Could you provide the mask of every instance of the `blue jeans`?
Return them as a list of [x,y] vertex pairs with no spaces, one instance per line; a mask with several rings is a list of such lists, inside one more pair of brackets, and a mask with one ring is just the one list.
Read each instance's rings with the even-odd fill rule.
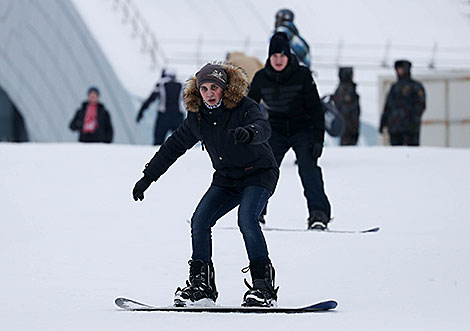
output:
[[192,249],[192,260],[201,260],[210,264],[212,257],[212,233],[211,229],[221,217],[239,205],[238,214],[238,225],[243,237],[249,261],[262,260],[269,262],[268,252],[266,242],[258,221],[259,216],[266,204],[270,196],[270,192],[266,188],[255,186],[250,186],[234,189],[211,186],[200,201],[191,219]]
[[294,149],[298,164],[298,171],[304,191],[304,195],[306,198],[309,211],[316,210],[323,210],[329,218],[331,215],[331,209],[329,201],[324,190],[324,185],[321,168],[317,165],[317,158],[313,158],[313,152],[312,129],[305,129],[288,137],[281,135],[277,132],[273,131],[269,142],[273,151],[276,161],[280,166],[285,155],[290,148]]

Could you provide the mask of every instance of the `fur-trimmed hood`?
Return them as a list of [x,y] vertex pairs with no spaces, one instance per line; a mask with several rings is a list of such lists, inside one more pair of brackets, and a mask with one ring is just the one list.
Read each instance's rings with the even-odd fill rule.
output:
[[[249,83],[247,75],[243,69],[232,64],[223,62],[224,63],[214,63],[222,66],[227,71],[228,82],[227,89],[224,91],[222,105],[228,109],[232,109],[236,107],[239,102],[248,94]],[[186,82],[184,90],[184,102],[189,112],[199,112],[199,107],[203,104],[202,98],[197,87],[196,77],[195,75]]]

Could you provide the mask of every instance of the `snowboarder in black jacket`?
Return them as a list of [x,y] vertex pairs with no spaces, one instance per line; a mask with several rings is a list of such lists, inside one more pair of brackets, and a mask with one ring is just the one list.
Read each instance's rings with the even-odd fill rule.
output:
[[72,131],[79,131],[79,142],[94,143],[98,142],[111,143],[113,138],[113,129],[109,112],[106,109],[103,104],[99,102],[99,90],[95,87],[90,87],[88,90],[88,100],[82,103],[81,107],[76,112],[69,126]]
[[249,267],[253,282],[244,296],[243,306],[273,306],[278,298],[274,283],[274,269],[269,258],[267,246],[260,226],[257,220],[267,201],[275,189],[279,174],[278,168],[268,141],[271,131],[267,115],[261,111],[257,103],[246,96],[248,91],[248,78],[241,68],[224,63],[206,65],[188,81],[184,91],[185,104],[189,113],[183,123],[161,146],[159,150],[144,169],[144,175],[136,184],[133,191],[135,201],[144,199],[144,191],[155,181],[182,155],[199,141],[208,152],[215,170],[211,186],[202,198],[191,219],[192,247],[192,256],[190,262],[189,279],[186,287],[176,289],[174,303],[177,307],[205,303],[214,304],[218,294],[216,289],[214,268],[212,261],[211,229],[219,218],[238,206],[238,224],[242,233],[250,263]]
[[[278,32],[273,35],[269,47],[269,56],[264,68],[257,72],[254,77],[250,88],[249,97],[261,103],[261,107],[268,110],[272,130],[272,134],[269,142],[272,148],[279,167],[284,156],[291,147],[294,151],[298,160],[299,171],[309,211],[308,229],[325,230],[330,219],[330,204],[325,193],[321,170],[317,163],[318,158],[322,155],[325,128],[324,123],[324,112],[321,104],[316,85],[308,68],[299,64],[295,56],[291,55],[289,43],[286,35],[282,32]],[[264,222],[264,217],[260,217],[260,222]]]

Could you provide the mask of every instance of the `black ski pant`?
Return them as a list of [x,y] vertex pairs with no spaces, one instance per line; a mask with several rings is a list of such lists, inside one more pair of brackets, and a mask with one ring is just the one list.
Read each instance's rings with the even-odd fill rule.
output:
[[419,146],[419,132],[406,132],[402,133],[390,133],[390,144],[393,146]]
[[[273,131],[269,142],[273,151],[276,161],[279,167],[286,153],[292,147],[297,159],[298,171],[304,191],[304,195],[307,201],[307,205],[309,212],[316,210],[323,210],[330,219],[331,215],[331,206],[324,190],[324,185],[321,168],[317,164],[318,159],[313,156],[313,143],[312,139],[313,135],[312,129],[308,128],[287,137]],[[267,212],[265,207],[263,215]]]

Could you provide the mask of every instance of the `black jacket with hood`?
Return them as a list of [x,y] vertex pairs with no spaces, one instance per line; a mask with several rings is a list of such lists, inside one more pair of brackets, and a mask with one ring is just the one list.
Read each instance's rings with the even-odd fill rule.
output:
[[[267,115],[261,111],[257,103],[246,96],[248,92],[248,78],[241,68],[226,64],[222,64],[227,73],[228,79],[228,86],[224,92],[222,104],[219,108],[211,110],[205,107],[201,96],[197,88],[196,78],[192,77],[185,86],[184,95],[185,104],[189,112],[187,117],[178,129],[165,142],[144,169],[144,175],[154,182],[182,155],[200,141],[207,150],[215,170],[213,177],[212,185],[230,188],[239,188],[253,185],[263,187],[273,193],[275,189],[279,175],[279,170],[268,142],[271,134],[271,130]],[[233,135],[230,131],[238,127],[245,127],[251,132],[253,139],[247,144],[235,143]]]

